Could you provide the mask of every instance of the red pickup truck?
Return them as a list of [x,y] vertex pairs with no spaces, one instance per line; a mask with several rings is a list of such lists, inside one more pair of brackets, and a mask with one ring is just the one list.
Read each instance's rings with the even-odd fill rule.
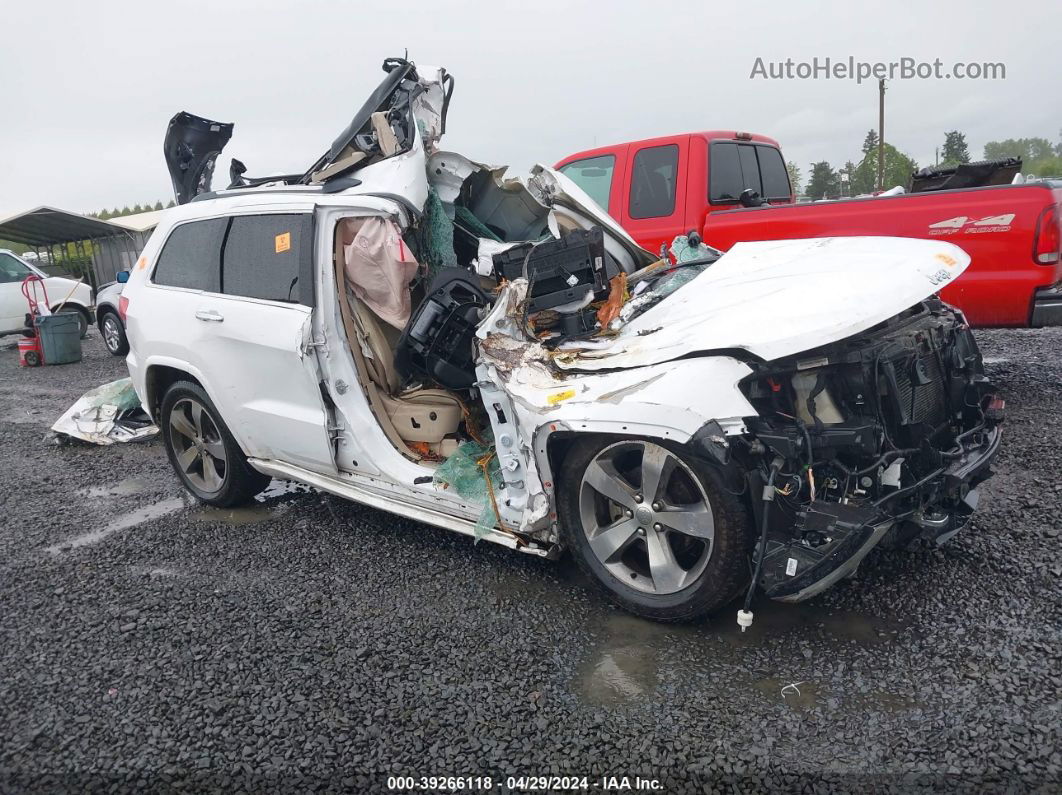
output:
[[[644,247],[656,252],[676,236],[696,229],[706,244],[724,250],[741,241],[860,235],[880,235],[945,239],[962,247],[972,258],[966,274],[942,292],[942,298],[963,309],[973,326],[1062,326],[1062,212],[1062,180],[951,189],[938,178],[932,188],[921,192],[796,204],[778,143],[765,136],[730,130],[684,134],[597,148],[568,156],[555,167],[575,182],[614,217]],[[750,189],[768,204],[743,208],[742,193]]]

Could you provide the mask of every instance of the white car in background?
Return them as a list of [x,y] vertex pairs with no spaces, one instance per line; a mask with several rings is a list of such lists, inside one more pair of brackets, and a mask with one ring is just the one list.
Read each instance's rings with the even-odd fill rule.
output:
[[210,192],[213,164],[233,126],[181,112],[171,120],[163,148],[180,206],[165,213],[123,291],[130,375],[143,405],[159,426],[171,463],[184,486],[201,501],[225,507],[254,497],[273,477],[299,481],[352,500],[547,558],[567,548],[610,598],[634,613],[660,621],[686,620],[723,607],[740,591],[747,595],[738,623],[748,626],[753,588],[782,601],[804,600],[849,575],[878,543],[947,539],[965,524],[1000,443],[1003,410],[963,316],[931,296],[962,273],[970,258],[947,242],[888,238],[841,238],[740,244],[725,254],[708,249],[672,265],[641,248],[568,178],[540,165],[525,183],[438,147],[453,84],[446,71],[391,58],[385,79],[325,154],[302,174],[249,179],[234,160],[229,190]]
[[[22,291],[22,281],[32,274],[43,278],[50,310],[78,314],[82,339],[95,318],[92,290],[88,284],[67,278],[50,276],[9,250],[0,249],[0,336],[19,333],[25,328],[25,319],[29,309],[27,301]],[[43,301],[44,293],[38,289],[38,298]]]

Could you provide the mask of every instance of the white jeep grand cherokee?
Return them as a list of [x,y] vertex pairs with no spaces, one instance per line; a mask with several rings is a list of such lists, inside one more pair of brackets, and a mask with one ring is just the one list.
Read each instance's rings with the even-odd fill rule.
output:
[[743,625],[754,588],[787,602],[808,598],[852,571],[874,545],[922,538],[944,541],[964,524],[999,445],[1003,405],[983,375],[980,355],[962,315],[931,296],[965,269],[967,255],[944,242],[883,238],[823,239],[741,244],[725,255],[702,246],[684,249],[679,262],[661,261],[639,247],[572,182],[540,166],[526,183],[438,148],[453,85],[445,71],[395,59],[385,62],[385,79],[341,136],[304,174],[253,179],[233,160],[230,189],[210,193],[212,168],[233,127],[181,112],[170,122],[165,149],[179,204],[159,224],[125,288],[130,373],[144,405],[160,425],[171,462],[186,488],[204,502],[227,506],[252,498],[273,477],[295,480],[371,506],[548,558],[567,548],[613,599],[634,613],[660,620],[685,620],[719,608],[746,590]]

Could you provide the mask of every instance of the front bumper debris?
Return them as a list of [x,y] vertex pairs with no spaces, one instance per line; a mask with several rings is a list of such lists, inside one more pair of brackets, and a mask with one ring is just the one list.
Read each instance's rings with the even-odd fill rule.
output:
[[[760,584],[769,598],[784,602],[800,602],[820,593],[854,572],[864,558],[898,521],[912,521],[922,528],[922,537],[940,544],[946,541],[962,528],[978,502],[977,486],[991,475],[991,464],[998,452],[1002,436],[1001,429],[995,427],[985,431],[980,441],[964,446],[959,456],[948,465],[913,485],[895,491],[875,501],[859,505],[829,502],[822,500],[813,501],[798,517],[793,540],[786,542],[769,542],[765,553]],[[924,496],[923,507],[911,516],[889,514],[889,503],[908,491],[920,490]],[[944,504],[950,507],[945,511],[935,510]]]

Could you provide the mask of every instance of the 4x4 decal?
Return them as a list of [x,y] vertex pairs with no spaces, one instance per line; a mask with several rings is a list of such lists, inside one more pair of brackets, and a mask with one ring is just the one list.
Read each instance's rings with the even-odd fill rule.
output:
[[1010,213],[984,217],[979,219],[961,216],[943,220],[929,225],[929,234],[935,236],[952,235],[960,232],[964,234],[972,234],[992,232],[1005,232],[1010,230],[1015,214]]

